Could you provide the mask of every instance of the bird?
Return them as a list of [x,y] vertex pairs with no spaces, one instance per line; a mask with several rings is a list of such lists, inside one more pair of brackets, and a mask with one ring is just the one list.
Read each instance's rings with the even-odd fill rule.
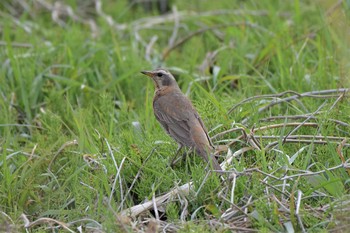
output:
[[155,87],[155,91],[153,101],[153,108],[155,117],[167,134],[177,142],[178,146],[178,152],[183,146],[191,149],[198,155],[203,158],[205,162],[210,164],[213,169],[218,172],[223,171],[213,154],[214,148],[205,126],[199,114],[189,99],[183,94],[174,77],[169,71],[160,68],[152,71],[141,71],[141,73],[149,77],[153,80]]

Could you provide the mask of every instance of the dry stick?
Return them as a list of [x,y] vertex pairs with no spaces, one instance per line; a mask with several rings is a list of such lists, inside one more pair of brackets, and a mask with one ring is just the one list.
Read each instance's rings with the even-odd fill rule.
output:
[[302,173],[288,176],[278,177],[277,177],[268,173],[264,172],[257,168],[255,168],[247,169],[241,172],[237,172],[238,176],[246,175],[252,172],[257,172],[272,178],[276,180],[285,180],[297,177],[304,176],[311,176],[316,175],[329,171],[335,170],[343,167],[348,168],[350,168],[350,158],[343,163],[339,165],[326,169],[320,171],[314,172],[307,171],[301,170],[287,169],[290,171],[295,171],[304,172]]
[[290,210],[286,207],[285,207],[281,201],[274,195],[272,195],[272,197],[274,200],[275,201],[284,209],[282,210],[288,213],[290,213]]
[[[248,210],[248,206],[249,206],[251,201],[252,201],[253,196],[251,195],[248,199],[247,203],[246,201],[247,204],[246,204],[244,208],[243,206],[244,212],[247,216]],[[246,217],[244,217],[244,222],[247,222],[248,218]]]
[[319,175],[317,174],[326,173],[324,172],[335,170],[343,167],[346,168],[350,168],[350,159],[349,159],[343,164],[339,164],[341,165],[335,166],[330,168],[315,172],[306,171],[302,171],[306,173],[304,173],[292,175],[283,177],[278,180],[284,180],[293,178],[297,177],[308,176]]
[[[339,89],[333,89],[317,91],[306,92],[301,94],[297,94],[285,98],[272,101],[271,103],[266,106],[262,107],[258,109],[257,113],[260,113],[270,108],[275,105],[279,104],[283,102],[289,102],[293,100],[297,100],[298,98],[305,97],[324,98],[329,98],[338,97],[340,96],[333,93],[345,92],[349,92],[350,88],[341,88]],[[242,124],[246,124],[250,117],[246,117],[246,118],[242,120]],[[234,105],[228,112],[229,115],[237,106],[238,105]],[[287,92],[282,92],[285,93],[289,93]],[[252,99],[253,97],[249,98]]]
[[261,198],[256,199],[252,201],[251,202],[252,196],[250,196],[247,202],[244,206],[240,207],[230,202],[227,198],[222,196],[221,198],[222,198],[230,204],[233,206],[231,207],[224,212],[220,217],[226,221],[228,221],[230,217],[230,216],[235,215],[237,211],[236,210],[240,211],[245,217],[249,217],[249,216],[245,210],[250,206],[261,199]]
[[245,207],[244,205],[242,208],[238,206],[229,200],[225,197],[224,196],[220,196],[220,197],[231,205],[232,206],[228,208],[230,209],[228,209],[222,214],[220,218],[227,220],[225,221],[229,220],[227,219],[229,215],[236,214],[237,210],[241,212],[241,213],[247,217],[249,217],[249,215],[243,210]]
[[[161,205],[166,201],[175,196],[180,192],[184,192],[187,196],[192,189],[192,182],[189,182],[177,188],[175,188],[171,191],[159,197],[155,198],[155,202],[157,206]],[[153,201],[146,201],[148,202],[131,207],[120,212],[120,215],[130,215],[131,217],[135,217],[144,212],[152,208],[153,206]]]
[[[181,221],[185,222],[186,220],[186,215],[188,215],[188,202],[186,198],[183,198],[182,200],[182,196],[178,194],[178,196],[177,194],[179,200],[181,204],[181,206],[183,206],[180,216]],[[183,205],[184,202],[184,207]]]
[[[289,136],[289,139],[310,139],[323,140],[340,141],[346,140],[349,139],[344,137],[326,136],[321,136],[315,135],[317,136],[311,135],[293,135]],[[260,135],[256,136],[253,137],[255,137],[263,139],[279,139],[282,137],[280,136],[269,136]]]
[[50,218],[40,218],[32,222],[29,221],[25,214],[21,214],[21,217],[25,224],[24,225],[25,228],[30,228],[34,226],[47,223],[47,224],[51,224],[54,223],[60,226],[64,229],[70,232],[74,233],[76,231],[71,230],[66,224],[57,220]]
[[[240,127],[237,128],[233,128],[222,132],[215,135],[211,138],[212,140],[225,135],[226,134],[237,131],[241,131],[243,135],[242,135],[228,143],[228,147],[229,146],[238,141],[242,140],[242,138],[248,138],[250,141],[253,140],[252,137],[254,137],[254,141],[255,143],[259,144],[256,140],[256,138],[266,138],[270,136],[257,136],[253,135],[249,136],[247,135],[244,128]],[[298,122],[292,122],[290,123],[284,123],[271,125],[259,127],[260,128],[254,128],[253,131],[254,132],[270,129],[275,128],[285,127],[288,126],[292,127],[293,126],[297,126],[301,124]],[[316,127],[319,125],[316,123],[305,123],[304,126]],[[255,148],[256,146],[257,145],[252,146]]]
[[[277,100],[272,102],[266,106],[259,108],[258,112],[256,113],[260,113],[266,110],[275,105],[279,104],[283,102],[289,102],[293,100],[295,100],[300,97],[304,97],[323,98],[329,98],[338,97],[338,95],[328,95],[326,94],[342,92],[346,92],[350,90],[349,88],[342,88],[340,89],[334,89],[318,91],[313,91],[300,94],[284,98],[284,99]],[[250,118],[249,116],[242,121],[242,124],[245,124]]]
[[222,24],[200,29],[188,35],[176,42],[172,45],[164,50],[162,57],[163,62],[169,55],[171,51],[172,51],[183,44],[187,41],[195,36],[203,33],[207,31],[222,28],[229,27],[244,26],[248,26],[256,28],[260,28],[255,24],[244,22],[240,22],[238,23]]
[[219,137],[224,136],[224,135],[232,132],[239,131],[245,132],[245,129],[242,127],[236,127],[238,128],[233,128],[219,133],[215,135],[212,137],[211,136],[211,140],[213,140]]
[[[329,142],[325,141],[306,140],[289,139],[288,139],[284,142],[297,143],[301,143],[312,144],[310,143],[319,144],[323,144],[334,143],[338,144],[340,142],[333,141]],[[265,150],[267,150],[272,147],[280,143],[278,142],[280,141],[276,141],[271,143],[266,146],[265,145]],[[344,144],[344,146],[350,147],[350,144]]]
[[[264,121],[270,121],[282,119],[300,119],[307,118],[312,114],[306,114],[304,115],[297,115],[279,116],[274,116],[260,119],[259,121],[261,122]],[[329,118],[325,120],[330,121],[342,126],[349,127],[350,127],[350,125],[347,123],[343,122],[339,120]],[[318,120],[319,118],[312,116],[310,119],[314,120]]]
[[[346,162],[342,152],[342,148],[343,148],[347,140],[345,137],[344,140],[341,142],[337,148],[337,152],[343,164],[345,164],[345,162]],[[346,170],[349,176],[350,176],[350,169],[348,168],[346,168]]]
[[[103,229],[103,228],[102,224],[97,221],[93,219],[87,218],[81,218],[83,219],[78,219],[68,223],[67,225],[71,226],[71,225],[83,222],[93,222],[97,227],[98,225],[99,229]],[[102,233],[102,230],[101,231]]]
[[329,110],[329,111],[333,109],[339,101],[343,99],[346,93],[346,91],[344,91],[336,100],[332,105]]
[[[232,162],[233,158],[238,157],[239,155],[251,150],[252,150],[256,149],[252,147],[246,147],[242,148],[237,151],[230,156],[228,156],[220,165],[222,168],[224,173],[225,171],[226,173],[227,167]],[[229,172],[231,172],[230,170]]]
[[277,180],[281,179],[273,175],[260,170],[261,169],[255,168],[249,168],[251,169],[247,169],[241,172],[237,172],[238,175],[240,176],[248,174],[252,172],[257,172],[269,177],[270,177],[276,180]]
[[166,222],[164,223],[166,223],[162,230],[164,231],[162,232],[177,232],[179,231],[179,227],[176,226],[176,225]]
[[324,103],[320,105],[318,109],[311,115],[307,118],[300,124],[286,135],[283,140],[282,143],[283,144],[284,144],[289,136],[290,135],[297,131],[297,130],[305,124],[306,124],[306,123],[310,118],[312,116],[316,113],[320,111],[326,103],[326,101],[324,101]]
[[266,181],[260,180],[260,182],[268,187],[272,188],[273,189],[281,194],[286,195],[284,196],[288,197],[290,196],[277,188],[267,183]]
[[257,139],[254,136],[254,128],[252,128],[247,138],[247,142],[254,148],[259,150],[260,151],[262,147],[261,146]]
[[[285,123],[270,125],[264,126],[257,128],[254,129],[254,132],[266,130],[276,128],[287,127],[291,127],[295,126],[299,127],[302,123],[298,122],[291,122],[289,123]],[[318,124],[316,123],[305,123],[302,125],[307,126],[314,127],[318,127]]]
[[293,94],[298,95],[300,94],[296,92],[291,90],[289,90],[276,94],[259,95],[247,98],[236,104],[232,107],[231,108],[228,112],[228,114],[232,113],[236,108],[248,102],[251,102],[253,100],[265,98],[274,98],[281,97],[287,94]]

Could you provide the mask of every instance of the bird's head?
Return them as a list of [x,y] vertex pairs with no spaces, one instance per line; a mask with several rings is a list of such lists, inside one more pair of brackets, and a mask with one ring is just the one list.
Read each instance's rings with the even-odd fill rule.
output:
[[177,86],[176,80],[175,79],[172,74],[168,71],[163,69],[155,69],[157,70],[149,71],[141,71],[141,73],[148,76],[153,79],[157,89],[159,89],[165,87],[173,86]]

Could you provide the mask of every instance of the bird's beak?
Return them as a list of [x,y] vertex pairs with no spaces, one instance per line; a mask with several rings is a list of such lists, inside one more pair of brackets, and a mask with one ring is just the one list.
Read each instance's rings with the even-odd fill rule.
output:
[[141,73],[152,78],[154,77],[154,73],[150,71],[141,71]]

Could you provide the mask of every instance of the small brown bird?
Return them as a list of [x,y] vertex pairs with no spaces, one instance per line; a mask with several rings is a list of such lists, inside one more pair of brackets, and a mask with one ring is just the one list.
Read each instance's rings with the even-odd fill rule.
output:
[[155,86],[155,95],[153,101],[153,108],[156,119],[158,120],[164,129],[178,144],[180,148],[184,146],[191,148],[208,163],[210,163],[215,170],[223,171],[215,158],[211,153],[214,148],[208,135],[207,131],[201,118],[189,99],[182,93],[175,79],[171,73],[163,69],[157,69],[153,71],[142,71],[141,73],[150,77],[153,79]]

